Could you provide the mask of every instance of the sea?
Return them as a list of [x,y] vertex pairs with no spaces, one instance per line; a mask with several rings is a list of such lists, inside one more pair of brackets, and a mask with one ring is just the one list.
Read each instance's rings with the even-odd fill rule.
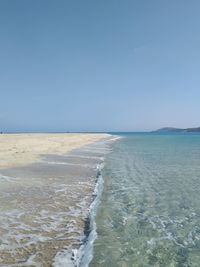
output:
[[124,134],[118,133],[122,138],[113,144],[112,148],[112,152],[107,155],[102,175],[104,183],[100,201],[95,217],[96,229],[96,238],[93,245],[92,252],[92,256],[89,267],[146,267],[151,266],[158,267],[162,266],[171,267],[200,267],[200,134],[196,133],[175,133],[171,134],[151,133],[132,133]]
[[61,156],[55,155],[43,155],[43,161],[29,166],[0,170],[0,267],[142,267],[200,267],[200,134],[196,133],[113,133],[114,137],[108,138],[80,148]]

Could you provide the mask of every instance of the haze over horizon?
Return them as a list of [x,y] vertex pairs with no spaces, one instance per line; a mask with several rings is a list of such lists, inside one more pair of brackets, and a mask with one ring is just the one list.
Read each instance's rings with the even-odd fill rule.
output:
[[1,109],[0,116],[0,131],[14,132],[65,131],[147,131],[165,127],[187,128],[200,126],[199,118],[200,110],[200,78],[199,74],[200,64],[200,18],[199,14],[200,6],[200,1],[172,0],[167,1],[151,0],[133,0],[121,1],[117,0],[99,1],[32,0],[28,1],[24,0],[15,1],[9,0],[0,0],[0,7],[0,100]]

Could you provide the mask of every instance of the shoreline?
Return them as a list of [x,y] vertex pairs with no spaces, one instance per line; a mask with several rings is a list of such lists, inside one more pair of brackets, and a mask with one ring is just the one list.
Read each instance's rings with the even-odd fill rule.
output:
[[[87,216],[84,221],[84,235],[82,239],[82,243],[78,249],[70,249],[72,250],[67,249],[60,252],[55,256],[54,260],[53,267],[66,267],[64,266],[73,267],[88,267],[93,257],[93,245],[97,237],[97,232],[96,221],[95,221],[98,208],[101,200],[101,196],[103,191],[104,180],[102,175],[102,171],[104,167],[104,159],[103,162],[97,164],[96,169],[96,179],[93,190],[92,195],[92,199],[90,204],[88,208],[88,212]],[[104,143],[109,142],[110,144],[110,150],[108,154],[112,151],[111,144],[123,137],[117,136],[113,136],[109,139],[104,141]]]
[[[96,170],[97,168],[96,178],[97,178],[94,189],[93,194],[93,199],[89,207],[89,213],[85,221],[85,227],[84,229],[85,239],[83,243],[80,247],[75,256],[73,263],[75,267],[88,267],[93,257],[93,247],[94,243],[97,238],[97,234],[96,217],[97,213],[104,187],[104,180],[102,175],[102,171],[104,168],[104,160],[102,163],[98,164]],[[117,136],[107,141],[113,143],[122,138],[123,137]],[[111,150],[109,153],[112,151],[112,147]]]
[[[65,263],[60,263],[61,257],[57,265],[55,262],[56,255],[59,256],[59,251],[65,251],[70,259],[73,255],[68,252],[74,252],[74,257],[78,256],[77,252],[87,239],[86,232],[86,220],[88,221],[90,214],[89,208],[95,200],[94,190],[98,182],[97,175],[97,168],[105,155],[110,152],[110,144],[118,138],[107,134],[103,139],[98,136],[98,140],[92,142],[68,152],[64,155],[55,155],[49,154],[43,157],[43,161],[29,165],[0,170],[0,172],[6,179],[1,179],[0,198],[2,205],[0,209],[0,231],[5,232],[1,239],[2,244],[0,248],[3,257],[0,260],[0,265],[9,266],[21,266],[20,262],[24,261],[28,265],[42,262],[44,267],[52,266],[52,262],[56,266],[66,266],[66,254],[64,258]],[[17,245],[19,254],[12,256],[15,251],[11,248]],[[8,229],[12,230],[10,236]],[[11,225],[15,223],[15,228]],[[3,242],[7,242],[6,247]],[[22,241],[23,247],[20,246]]]
[[85,241],[82,248],[78,249],[81,251],[78,253],[82,254],[81,260],[79,265],[76,266],[79,267],[88,267],[93,257],[93,246],[97,236],[96,216],[97,212],[100,202],[103,190],[104,180],[102,175],[102,171],[104,167],[104,163],[97,165],[97,181],[95,186],[93,196],[94,194],[94,198],[89,208],[89,212],[87,220],[88,225],[87,226],[87,233]]
[[68,249],[68,248],[61,251],[56,254],[52,264],[53,267],[66,267],[64,266],[73,267],[87,267],[91,261],[93,256],[93,244],[96,239],[97,235],[96,230],[96,226],[95,219],[100,199],[103,189],[103,184],[104,182],[102,177],[101,172],[104,166],[104,164],[102,163],[97,165],[97,169],[96,180],[97,178],[95,185],[92,195],[93,198],[88,208],[88,212],[87,216],[84,221],[84,224],[82,241],[79,248],[77,249]]

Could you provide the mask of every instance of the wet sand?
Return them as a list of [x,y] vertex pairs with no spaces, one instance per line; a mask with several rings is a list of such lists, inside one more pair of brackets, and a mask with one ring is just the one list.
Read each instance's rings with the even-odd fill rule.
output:
[[[32,159],[38,159],[34,163],[27,165],[21,164],[16,167],[14,162],[11,168],[1,168],[0,175],[0,266],[33,266],[37,267],[60,266],[74,266],[73,259],[75,253],[84,242],[86,237],[84,231],[86,221],[88,217],[89,207],[94,198],[93,192],[97,178],[97,166],[103,162],[103,158],[110,150],[110,145],[112,140],[112,136],[106,135],[99,139],[99,135],[92,135],[85,137],[83,135],[79,136],[79,147],[73,149],[69,152],[63,153],[64,149],[57,145],[57,149],[45,149],[46,153],[41,156],[34,154]],[[59,143],[58,139],[49,136],[46,143],[54,141]],[[76,141],[71,137],[71,144],[78,146]],[[84,146],[80,146],[81,139],[85,142]],[[30,143],[32,137],[28,136],[27,139]],[[31,152],[28,149],[26,156]],[[55,150],[60,152],[52,154]],[[36,138],[41,138],[40,134]]]

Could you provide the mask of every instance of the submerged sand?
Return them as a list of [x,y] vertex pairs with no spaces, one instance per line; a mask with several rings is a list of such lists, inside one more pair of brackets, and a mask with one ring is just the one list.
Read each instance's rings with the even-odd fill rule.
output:
[[91,143],[103,138],[109,137],[109,134],[86,134],[82,133],[78,134],[74,134],[0,134],[0,168],[7,168],[19,166],[23,166],[29,164],[41,161],[42,159],[41,154],[54,154],[61,155],[72,150]]

